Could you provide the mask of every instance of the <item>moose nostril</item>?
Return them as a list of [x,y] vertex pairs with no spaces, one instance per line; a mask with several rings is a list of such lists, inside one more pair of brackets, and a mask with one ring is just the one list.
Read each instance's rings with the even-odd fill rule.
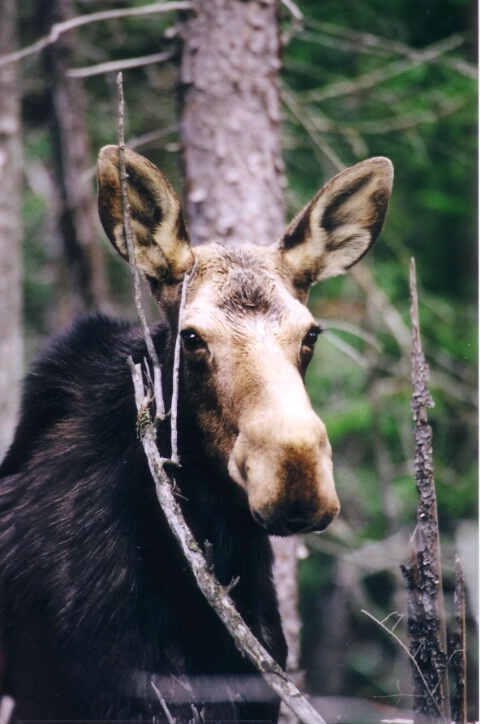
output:
[[304,519],[292,518],[294,519],[287,519],[285,522],[284,527],[292,534],[298,533],[307,529],[308,525]]

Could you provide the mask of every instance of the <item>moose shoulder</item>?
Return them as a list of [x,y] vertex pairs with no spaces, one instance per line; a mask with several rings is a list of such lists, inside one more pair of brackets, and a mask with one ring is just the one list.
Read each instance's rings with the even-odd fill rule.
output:
[[[276,721],[279,704],[238,651],[197,588],[164,519],[136,429],[136,412],[127,357],[140,362],[147,354],[138,328],[98,316],[78,321],[72,329],[51,342],[26,379],[21,419],[12,445],[0,469],[0,658],[4,671],[0,692],[15,699],[14,720],[149,720],[163,715],[150,680],[156,681],[173,714],[181,721],[191,719],[191,702],[204,709],[205,719]],[[272,554],[268,536],[324,529],[340,511],[332,474],[331,451],[325,426],[312,409],[304,387],[304,376],[320,330],[304,303],[314,282],[345,272],[368,251],[382,228],[392,183],[392,166],[386,158],[373,158],[344,171],[328,183],[288,227],[282,240],[266,249],[249,244],[233,250],[213,243],[191,248],[179,200],[163,174],[143,157],[127,150],[126,159],[136,262],[149,281],[165,318],[152,335],[163,367],[164,398],[171,399],[171,374],[182,278],[193,269],[181,324],[182,351],[178,428],[181,467],[175,475],[180,506],[199,543],[210,541],[214,570],[222,585],[240,578],[231,595],[251,630],[280,664],[285,664],[286,650],[272,579]],[[117,146],[102,149],[98,167],[100,216],[108,237],[122,257],[126,255]],[[162,455],[170,454],[168,424],[157,435]]]

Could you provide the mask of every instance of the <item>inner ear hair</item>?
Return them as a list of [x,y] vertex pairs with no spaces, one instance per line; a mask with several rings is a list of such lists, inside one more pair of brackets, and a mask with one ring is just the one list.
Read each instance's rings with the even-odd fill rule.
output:
[[312,200],[288,226],[280,245],[284,260],[292,273],[294,286],[304,289],[310,277],[311,283],[343,273],[357,263],[368,251],[376,240],[383,226],[388,206],[393,180],[393,166],[387,158],[378,157],[369,159],[341,172],[325,185]]

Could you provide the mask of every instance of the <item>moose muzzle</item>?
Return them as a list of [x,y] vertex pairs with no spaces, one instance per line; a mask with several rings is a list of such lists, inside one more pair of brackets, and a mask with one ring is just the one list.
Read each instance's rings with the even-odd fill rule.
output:
[[246,490],[252,517],[272,535],[288,535],[296,533],[323,530],[338,514],[340,507],[333,480],[331,449],[324,424],[309,407],[298,414],[290,413],[279,420],[279,410],[272,410],[268,416],[253,416],[243,422],[229,460],[229,472],[232,478]]

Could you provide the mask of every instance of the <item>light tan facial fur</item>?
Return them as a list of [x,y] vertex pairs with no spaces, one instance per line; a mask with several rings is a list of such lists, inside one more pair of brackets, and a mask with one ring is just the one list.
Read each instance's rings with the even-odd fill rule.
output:
[[[344,272],[366,253],[381,231],[391,187],[392,167],[386,158],[371,159],[340,174],[329,182],[288,227],[281,242],[266,249],[247,244],[234,251],[213,243],[190,249],[177,196],[157,169],[133,152],[127,152],[127,165],[137,217],[137,263],[150,280],[157,297],[171,319],[178,313],[179,281],[196,258],[195,271],[189,285],[181,327],[183,346],[182,364],[183,406],[190,404],[208,454],[245,491],[253,518],[270,532],[283,535],[301,531],[324,529],[340,510],[333,479],[331,450],[324,424],[313,411],[304,386],[304,377],[318,330],[314,319],[304,305],[311,283]],[[102,222],[114,246],[124,255],[116,149],[109,147],[101,152],[99,163],[99,200]]]

